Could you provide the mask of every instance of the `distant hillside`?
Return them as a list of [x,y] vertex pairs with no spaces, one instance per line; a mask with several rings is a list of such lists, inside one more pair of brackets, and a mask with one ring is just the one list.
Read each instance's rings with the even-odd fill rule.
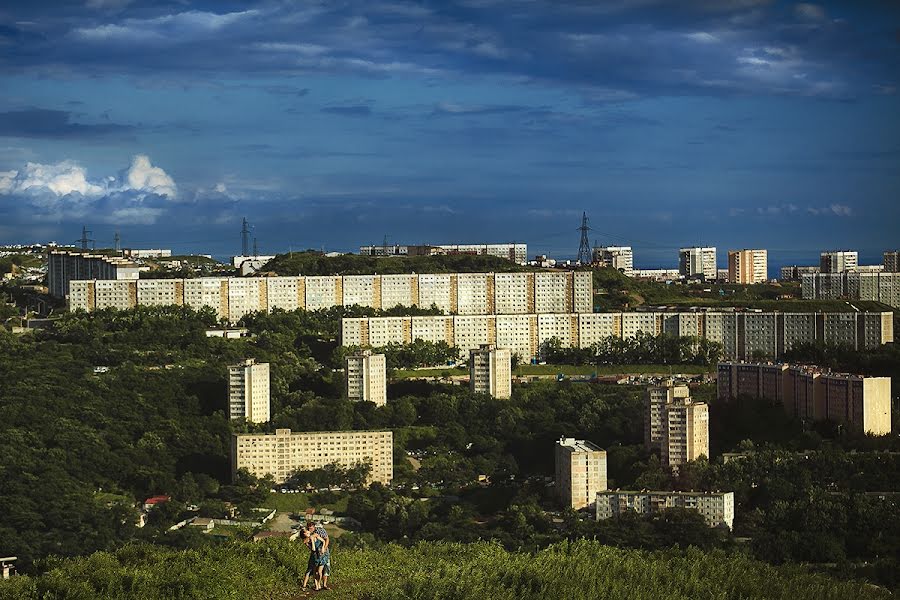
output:
[[[712,598],[725,599],[788,598],[792,600],[885,599],[891,596],[883,589],[857,582],[846,583],[794,567],[774,567],[740,556],[722,552],[706,553],[693,548],[650,553],[633,550],[621,550],[586,541],[556,545],[535,555],[508,552],[495,544],[422,543],[409,549],[392,545],[370,550],[341,549],[338,539],[333,557],[332,591],[326,597],[371,599],[512,600],[563,598],[570,600],[620,599],[641,600]],[[114,553],[97,553],[89,557],[57,563],[49,572],[34,578],[21,576],[0,584],[0,600],[36,600],[40,598],[105,598],[144,600],[246,598],[305,598],[313,595],[298,588],[309,554],[301,544],[276,539],[265,543],[223,543],[196,550],[181,551],[150,545],[130,545]]]
[[351,275],[417,273],[478,272],[507,272],[531,270],[502,258],[484,255],[457,255],[394,257],[375,257],[350,254],[328,257],[318,252],[307,251],[279,255],[265,266],[263,270],[275,272],[280,275]]

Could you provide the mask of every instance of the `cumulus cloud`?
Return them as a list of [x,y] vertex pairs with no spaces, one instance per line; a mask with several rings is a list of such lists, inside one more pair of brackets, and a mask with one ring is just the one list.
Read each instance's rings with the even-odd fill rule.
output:
[[136,155],[133,159],[130,168],[126,171],[123,182],[126,189],[151,192],[163,196],[174,198],[177,194],[177,189],[174,180],[161,168],[152,165],[148,156],[144,155]]
[[52,164],[30,162],[20,169],[0,173],[0,201],[11,198],[21,209],[35,212],[35,216],[52,218],[79,217],[89,214],[96,216],[96,220],[122,223],[151,224],[161,217],[170,201],[177,197],[177,187],[173,179],[162,168],[154,166],[146,155],[136,155],[129,168],[121,172],[119,177],[109,176],[96,179],[89,178],[87,170],[76,162],[68,160]]

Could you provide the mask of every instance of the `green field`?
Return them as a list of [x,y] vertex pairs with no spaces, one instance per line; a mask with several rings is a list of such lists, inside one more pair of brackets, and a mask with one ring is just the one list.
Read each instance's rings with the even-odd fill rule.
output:
[[[575,600],[620,599],[737,599],[788,598],[792,600],[885,599],[891,596],[886,590],[860,582],[842,582],[792,566],[774,567],[742,556],[721,551],[706,553],[694,548],[653,552],[617,549],[588,541],[557,544],[535,554],[505,551],[500,545],[484,542],[465,544],[424,542],[410,548],[390,545],[368,550],[343,549],[336,541],[332,557],[333,572],[328,597],[369,599],[514,600],[560,598]],[[89,557],[52,563],[48,572],[36,577],[19,576],[0,584],[0,600],[74,599],[165,600],[279,598],[292,599],[310,597],[298,587],[309,556],[303,545],[282,540],[269,540],[260,544],[222,541],[200,549],[179,551],[165,547],[133,544],[112,553],[99,552]]]
[[287,493],[276,492],[270,494],[267,500],[263,503],[263,507],[268,508],[273,508],[281,512],[303,513],[308,508],[312,506],[317,509],[326,508],[338,512],[342,512],[346,511],[349,495],[343,493],[339,499],[334,502],[329,502],[318,504],[314,502],[315,498],[315,494],[303,493],[295,493],[291,494]]

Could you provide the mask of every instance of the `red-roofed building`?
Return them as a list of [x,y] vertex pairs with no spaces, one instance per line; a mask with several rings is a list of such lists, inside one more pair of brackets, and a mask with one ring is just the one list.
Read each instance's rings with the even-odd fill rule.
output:
[[168,502],[171,498],[165,495],[158,495],[146,499],[143,504],[144,510],[150,510],[161,504]]

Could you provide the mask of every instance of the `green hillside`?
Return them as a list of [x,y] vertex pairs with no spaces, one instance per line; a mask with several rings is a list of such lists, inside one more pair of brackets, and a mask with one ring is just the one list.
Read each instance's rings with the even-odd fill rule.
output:
[[278,255],[266,265],[265,270],[274,272],[280,275],[351,275],[378,274],[474,272],[505,272],[529,270],[503,258],[483,255],[457,255],[394,257],[376,257],[351,254],[329,257],[314,251],[307,251]]
[[[638,600],[717,598],[815,600],[866,598],[874,600],[891,596],[885,590],[860,582],[843,582],[810,573],[799,567],[772,567],[737,554],[705,553],[694,548],[653,552],[619,549],[583,541],[554,545],[534,555],[506,551],[498,545],[488,543],[462,544],[425,542],[409,548],[391,545],[372,550],[341,549],[338,544],[334,554],[330,598],[389,599],[473,599],[510,600],[562,598],[573,600],[629,599]],[[0,584],[0,600],[115,598],[119,600],[302,598],[314,595],[299,588],[308,553],[302,545],[279,539],[263,543],[222,543],[197,550],[181,551],[146,545],[129,545],[113,553],[97,553],[89,557],[56,563],[41,576],[19,577]]]

